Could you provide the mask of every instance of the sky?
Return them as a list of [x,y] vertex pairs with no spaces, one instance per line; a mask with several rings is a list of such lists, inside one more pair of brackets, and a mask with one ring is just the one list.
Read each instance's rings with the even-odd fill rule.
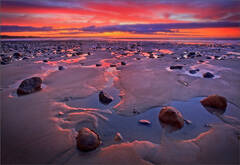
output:
[[18,36],[59,37],[99,37],[122,38],[212,38],[240,38],[240,0],[1,0],[1,11],[0,15],[1,21],[1,35]]

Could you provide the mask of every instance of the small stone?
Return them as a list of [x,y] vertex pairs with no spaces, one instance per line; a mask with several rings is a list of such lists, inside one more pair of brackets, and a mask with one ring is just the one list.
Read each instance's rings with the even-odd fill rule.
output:
[[159,119],[160,123],[164,129],[166,127],[170,128],[170,131],[175,131],[182,128],[184,125],[184,120],[182,115],[178,110],[173,107],[169,106],[165,107],[163,107],[160,112],[159,115]]
[[123,139],[122,135],[118,132],[117,132],[114,138],[115,141],[118,142],[122,141]]
[[170,66],[171,71],[172,70],[175,69],[177,69],[181,70],[183,67],[184,66],[177,65],[175,66]]
[[203,106],[211,113],[216,113],[221,115],[225,112],[227,105],[227,99],[225,97],[217,95],[211,95],[207,97],[200,101]]
[[60,116],[64,115],[64,113],[60,111],[58,114]]
[[110,67],[116,67],[116,64],[110,64]]
[[96,67],[98,67],[102,66],[102,64],[96,64]]
[[196,74],[199,70],[200,69],[195,69],[193,70],[189,70],[189,73],[194,74]]
[[203,74],[203,77],[206,78],[213,78],[214,76],[212,73],[208,72],[207,72]]
[[17,90],[17,94],[19,95],[23,95],[28,94],[41,90],[41,87],[42,81],[40,77],[33,77],[28,79],[27,79],[21,82],[21,83]]
[[211,59],[211,57],[207,56],[206,59]]
[[191,124],[193,123],[189,120],[185,120],[184,118],[185,123],[189,125],[190,124]]
[[113,99],[111,99],[113,98],[102,91],[100,91],[99,95],[99,99],[101,103],[106,104],[107,104],[111,103]]
[[83,128],[82,129],[78,131],[78,134],[76,138],[77,146],[78,149],[85,152],[91,151],[96,149],[100,144],[100,140],[99,135],[95,132],[91,130],[88,128],[85,127]]
[[43,59],[43,62],[47,62],[49,61],[45,59],[44,61]]
[[151,122],[149,120],[145,120],[144,119],[137,121],[141,124],[146,125],[151,125]]
[[204,127],[211,128],[213,126],[209,124],[205,124]]
[[64,70],[64,67],[62,66],[58,66],[58,70]]
[[126,63],[125,62],[121,62],[121,65],[126,65]]

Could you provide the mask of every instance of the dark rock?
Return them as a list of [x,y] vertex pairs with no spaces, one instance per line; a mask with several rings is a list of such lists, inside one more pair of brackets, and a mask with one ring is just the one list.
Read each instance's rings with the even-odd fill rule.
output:
[[121,62],[121,65],[126,65],[126,63],[125,62]]
[[202,63],[206,61],[203,60],[198,60],[198,62]]
[[170,128],[170,131],[175,131],[182,128],[184,125],[184,120],[182,115],[178,110],[173,107],[169,106],[165,107],[163,107],[160,112],[159,115],[159,119],[160,123],[164,129],[164,127],[166,127]]
[[206,59],[211,59],[211,57],[207,56]]
[[136,58],[136,60],[141,60],[141,58]]
[[99,99],[101,103],[106,104],[107,104],[111,103],[113,99],[112,100],[111,96],[109,96],[105,93],[102,91],[100,91],[99,95]]
[[15,53],[14,52],[13,57],[18,59],[19,58],[22,56],[20,53]]
[[49,61],[45,59],[44,61],[43,59],[43,62],[47,62]]
[[91,53],[89,52],[86,54],[91,55]]
[[23,57],[23,61],[24,60],[30,59],[27,57]]
[[116,67],[116,64],[110,64],[110,67]]
[[179,69],[180,70],[184,67],[182,66],[177,65],[175,66],[170,66],[170,69],[174,70],[172,69]]
[[203,77],[206,78],[213,78],[214,76],[212,73],[208,72],[207,72],[203,74]]
[[9,64],[12,60],[12,58],[7,56],[3,56],[1,60],[1,64],[4,65]]
[[96,149],[100,144],[100,139],[98,134],[92,130],[91,130],[88,128],[85,127],[81,129],[78,132],[78,134],[76,138],[77,146],[78,149],[85,152],[91,151]]
[[64,67],[62,66],[58,66],[58,70],[64,70]]
[[97,67],[102,66],[102,64],[96,64]]
[[196,69],[194,70],[189,70],[189,73],[194,74],[196,74],[199,70],[200,69]]
[[27,79],[21,82],[21,83],[17,90],[17,94],[20,95],[24,95],[28,94],[41,90],[41,87],[42,81],[40,77],[33,77],[28,79]]
[[225,112],[227,105],[227,99],[225,97],[217,95],[211,95],[207,97],[200,101],[203,106],[211,113],[216,113],[221,115],[222,114]]

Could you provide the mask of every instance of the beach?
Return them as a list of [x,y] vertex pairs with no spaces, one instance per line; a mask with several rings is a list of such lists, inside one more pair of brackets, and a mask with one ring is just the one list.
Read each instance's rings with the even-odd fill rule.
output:
[[[1,102],[1,147],[2,153],[1,160],[3,164],[148,164],[239,164],[240,128],[240,40],[170,40],[110,39],[96,40],[92,39],[84,40],[72,39],[50,40],[32,39],[18,40],[2,40],[0,54],[1,84],[0,88]],[[185,122],[182,128],[173,132],[168,132],[161,126],[158,115],[161,109],[167,106],[172,106],[181,112]],[[76,146],[76,139],[79,130],[84,127],[89,128],[98,134],[101,142],[95,150],[88,152],[82,152]],[[227,101],[227,107],[223,114],[209,113],[200,101],[210,95],[219,95],[225,97]],[[22,81],[32,77],[38,77],[42,79],[41,89],[26,95],[19,95],[17,91]],[[106,98],[112,101],[107,102],[101,101],[100,91]]]

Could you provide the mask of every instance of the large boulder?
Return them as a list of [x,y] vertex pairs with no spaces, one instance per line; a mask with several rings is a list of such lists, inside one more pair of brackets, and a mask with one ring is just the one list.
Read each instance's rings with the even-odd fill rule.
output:
[[160,123],[164,129],[165,127],[167,128],[171,131],[175,131],[181,129],[184,125],[184,119],[182,115],[178,110],[173,107],[169,106],[167,106],[162,108],[159,114],[159,119]]
[[76,138],[77,146],[78,149],[82,151],[86,151],[84,152],[95,150],[100,144],[100,139],[98,134],[88,128],[84,127],[85,128],[80,129]]
[[41,87],[42,81],[40,77],[33,77],[28,79],[27,79],[21,82],[21,83],[17,90],[17,94],[20,95],[24,95],[28,94],[41,90]]
[[211,113],[216,113],[221,115],[222,114],[225,112],[227,105],[227,99],[225,97],[217,95],[211,95],[207,97],[200,101],[201,103],[206,109],[207,110]]
[[113,99],[112,98],[112,97],[102,91],[100,91],[99,95],[99,99],[101,103],[106,104],[107,104],[111,103]]

